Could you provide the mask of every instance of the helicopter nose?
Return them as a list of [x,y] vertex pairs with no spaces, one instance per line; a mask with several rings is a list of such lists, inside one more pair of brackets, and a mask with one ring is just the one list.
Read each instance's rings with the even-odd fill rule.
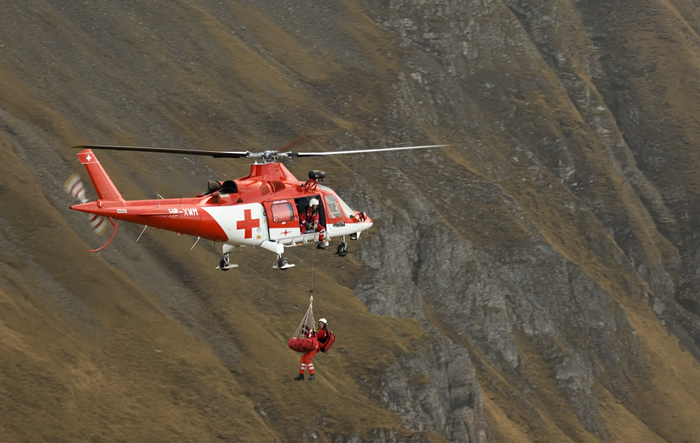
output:
[[359,211],[357,211],[355,216],[358,221],[367,226],[363,229],[367,229],[373,225],[373,221],[366,213]]

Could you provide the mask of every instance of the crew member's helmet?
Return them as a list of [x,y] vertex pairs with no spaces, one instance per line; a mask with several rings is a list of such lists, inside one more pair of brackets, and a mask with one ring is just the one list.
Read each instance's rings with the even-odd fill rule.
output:
[[309,203],[309,206],[315,206],[319,205],[319,203],[318,199],[314,198],[312,198]]
[[327,320],[325,318],[321,318],[320,320],[319,318],[319,322],[321,322],[325,324],[323,325],[327,325]]

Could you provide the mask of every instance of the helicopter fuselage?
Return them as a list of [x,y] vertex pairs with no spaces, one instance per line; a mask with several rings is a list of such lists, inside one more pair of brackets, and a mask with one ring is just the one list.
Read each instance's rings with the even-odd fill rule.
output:
[[260,246],[277,253],[279,259],[285,247],[301,245],[318,239],[315,232],[302,233],[300,228],[301,214],[305,213],[310,199],[315,198],[321,202],[319,209],[321,221],[326,230],[326,238],[343,237],[349,234],[353,239],[372,226],[373,221],[362,212],[352,210],[333,190],[320,184],[319,171],[312,171],[306,183],[297,179],[286,167],[279,163],[252,164],[250,175],[238,179],[221,182],[211,182],[207,193],[188,198],[137,200],[124,200],[90,149],[85,149],[78,154],[80,160],[86,167],[98,194],[98,200],[71,206],[74,210],[153,227],[223,243],[230,246],[224,252],[236,246]]

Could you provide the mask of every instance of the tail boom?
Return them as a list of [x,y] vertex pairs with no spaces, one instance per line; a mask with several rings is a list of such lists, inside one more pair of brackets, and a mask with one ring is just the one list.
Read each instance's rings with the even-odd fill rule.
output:
[[183,234],[191,235],[219,242],[224,242],[228,240],[227,234],[214,217],[198,205],[200,198],[188,198],[186,199],[132,200],[120,202],[99,200],[71,206],[73,210],[138,224],[150,226]]

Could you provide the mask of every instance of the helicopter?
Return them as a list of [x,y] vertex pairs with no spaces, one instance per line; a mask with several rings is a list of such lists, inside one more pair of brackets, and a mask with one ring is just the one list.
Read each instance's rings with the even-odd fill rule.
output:
[[[332,238],[341,238],[335,253],[343,257],[349,252],[346,237],[356,241],[362,232],[372,227],[373,221],[365,212],[353,210],[335,191],[321,183],[327,174],[319,170],[310,170],[305,181],[297,179],[279,160],[295,157],[321,156],[447,147],[449,145],[430,145],[339,151],[309,152],[293,152],[280,149],[260,152],[240,151],[222,151],[111,145],[79,145],[72,148],[81,150],[77,155],[80,162],[85,166],[97,194],[97,200],[88,201],[80,177],[75,174],[66,182],[66,188],[80,203],[69,207],[74,210],[90,214],[90,222],[96,233],[103,233],[109,222],[114,226],[114,231],[107,244],[91,252],[102,250],[113,238],[120,220],[152,227],[197,237],[197,243],[202,238],[222,243],[222,257],[217,268],[226,271],[239,266],[231,261],[231,253],[237,247],[251,246],[260,247],[275,254],[274,268],[285,269],[296,266],[283,256],[285,248],[317,243],[318,248],[325,249]],[[248,176],[230,180],[208,180],[206,191],[193,197],[143,200],[125,200],[95,155],[94,150],[108,150],[206,156],[217,158],[254,158]],[[319,216],[319,224],[325,229],[306,231],[302,223],[310,203],[315,203]]]

